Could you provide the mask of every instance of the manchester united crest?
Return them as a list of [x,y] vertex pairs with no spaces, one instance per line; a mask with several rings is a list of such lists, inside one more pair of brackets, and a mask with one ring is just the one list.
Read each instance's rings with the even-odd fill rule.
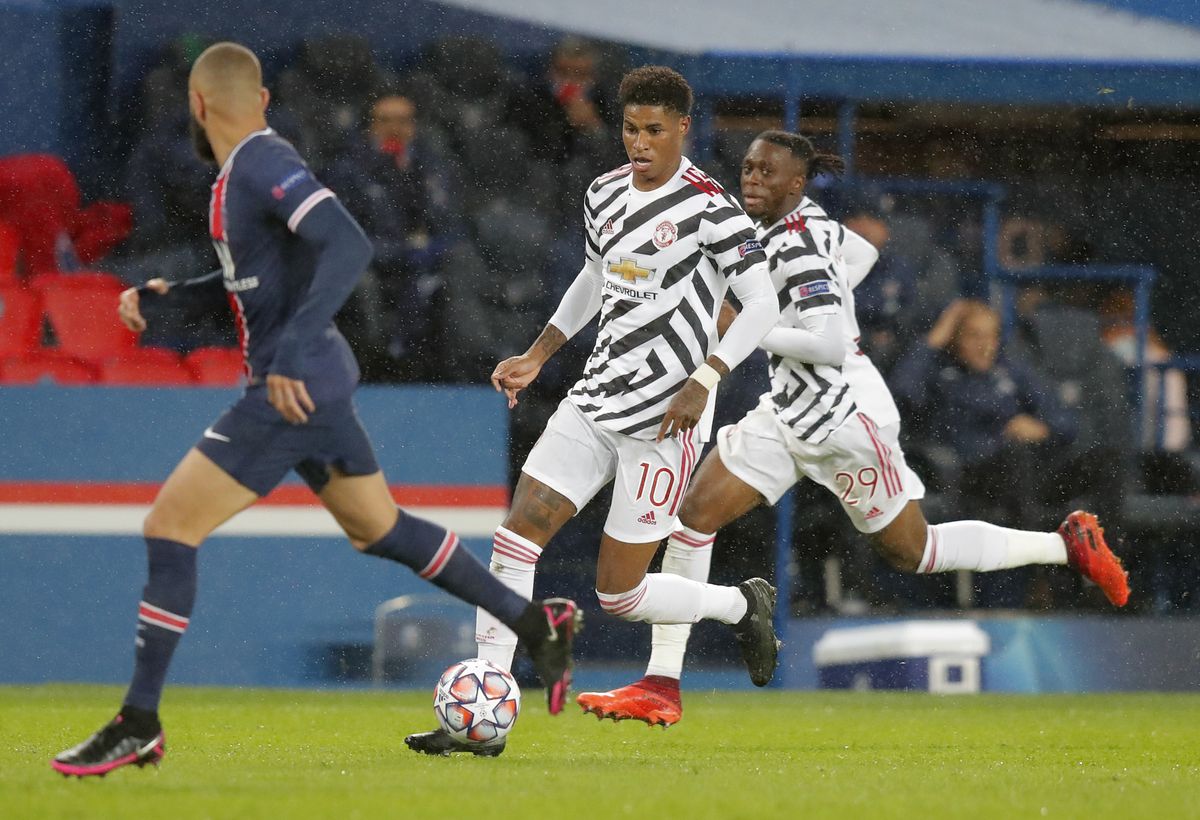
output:
[[678,231],[676,226],[671,221],[663,221],[655,228],[653,241],[655,246],[660,249],[664,249],[670,246],[675,241]]

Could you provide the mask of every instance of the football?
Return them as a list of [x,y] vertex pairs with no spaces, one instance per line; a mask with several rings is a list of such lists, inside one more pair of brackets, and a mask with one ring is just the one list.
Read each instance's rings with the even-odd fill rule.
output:
[[434,696],[434,712],[440,726],[456,738],[468,742],[485,743],[504,737],[514,726],[520,710],[520,690],[512,675],[489,661],[474,658],[455,663],[442,674],[436,686]]

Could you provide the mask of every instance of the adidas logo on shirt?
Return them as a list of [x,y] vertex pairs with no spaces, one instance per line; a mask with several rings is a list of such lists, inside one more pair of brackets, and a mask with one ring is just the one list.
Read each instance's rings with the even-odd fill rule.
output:
[[638,523],[650,525],[656,525],[656,519],[653,511],[652,510],[637,519]]
[[615,233],[615,231],[612,219],[609,219],[605,224],[601,231],[602,235],[611,235]]
[[877,507],[873,507],[864,515],[864,520],[870,520],[879,516],[884,513]]

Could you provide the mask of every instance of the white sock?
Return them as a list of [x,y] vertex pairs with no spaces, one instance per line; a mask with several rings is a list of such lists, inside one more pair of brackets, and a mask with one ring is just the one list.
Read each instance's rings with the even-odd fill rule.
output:
[[[504,585],[528,600],[532,598],[537,561],[543,549],[533,542],[503,527],[498,527],[494,536],[490,570]],[[477,608],[476,635],[478,657],[490,661],[505,670],[510,670],[518,641],[516,634],[485,609]]]
[[1003,528],[981,521],[959,521],[928,526],[925,550],[918,569],[921,574],[963,569],[983,572],[1035,564],[1067,564],[1065,543],[1057,533],[1041,533]]
[[[683,526],[669,537],[662,563],[662,573],[678,575],[699,582],[708,582],[715,534],[705,534]],[[654,624],[652,628],[652,649],[646,672],[647,676],[655,675],[669,677],[677,680],[681,678],[683,663],[691,628],[689,624]]]
[[665,624],[693,623],[702,619],[712,619],[731,624],[739,622],[747,610],[747,600],[738,588],[711,585],[674,575],[660,574],[647,574],[636,587],[624,593],[612,594],[596,592],[602,607],[607,612],[626,620]]

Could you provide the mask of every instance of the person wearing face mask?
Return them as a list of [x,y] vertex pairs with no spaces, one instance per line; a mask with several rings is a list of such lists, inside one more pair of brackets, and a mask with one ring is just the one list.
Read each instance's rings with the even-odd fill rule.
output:
[[364,126],[332,161],[325,176],[343,198],[347,210],[355,217],[376,249],[367,276],[355,291],[343,317],[354,335],[350,340],[363,361],[368,375],[419,377],[425,374],[434,325],[432,304],[440,283],[435,273],[437,259],[461,228],[451,209],[452,186],[444,164],[420,132],[418,110],[413,100],[402,88],[386,87],[378,91],[367,112]]

